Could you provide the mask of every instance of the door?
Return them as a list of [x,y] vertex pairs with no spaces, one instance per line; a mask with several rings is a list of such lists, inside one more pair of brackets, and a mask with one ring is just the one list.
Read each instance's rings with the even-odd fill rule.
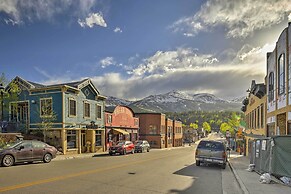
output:
[[16,156],[15,160],[18,161],[32,161],[33,148],[32,147],[31,141],[26,141],[22,143],[16,147],[17,151],[16,152]]
[[87,151],[86,146],[86,132],[87,131],[83,130],[81,132],[81,145],[82,153],[85,153]]

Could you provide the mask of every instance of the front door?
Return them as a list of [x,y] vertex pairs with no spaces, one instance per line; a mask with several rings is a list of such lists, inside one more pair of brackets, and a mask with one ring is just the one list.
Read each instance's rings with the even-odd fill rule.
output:
[[85,153],[87,151],[86,146],[86,131],[84,130],[82,130],[81,135],[81,147],[82,153]]

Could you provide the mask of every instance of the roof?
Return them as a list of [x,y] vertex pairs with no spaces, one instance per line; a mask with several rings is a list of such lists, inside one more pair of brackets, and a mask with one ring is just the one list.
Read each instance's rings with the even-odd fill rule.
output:
[[106,106],[105,108],[105,112],[113,113],[115,109],[117,106]]
[[[100,93],[89,78],[78,81],[73,82],[61,83],[59,84],[45,85],[29,81],[26,80],[21,78],[18,76],[16,76],[12,81],[20,82],[23,85],[29,90],[32,89],[42,89],[54,87],[61,87],[65,86],[70,87],[73,89],[80,90],[88,85],[90,85],[91,86],[98,97],[98,98],[102,99],[106,99],[106,97],[101,95],[100,94]],[[9,86],[9,83],[6,87],[7,90]]]
[[48,85],[48,87],[51,86],[49,87],[60,86],[67,86],[65,85],[70,86],[76,88],[78,88],[79,85],[85,81],[90,80],[88,79],[84,79],[80,81],[70,82],[58,84]]

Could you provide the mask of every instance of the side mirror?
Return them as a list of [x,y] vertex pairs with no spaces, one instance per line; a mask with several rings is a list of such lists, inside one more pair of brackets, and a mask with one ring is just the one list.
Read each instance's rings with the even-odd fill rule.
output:
[[23,144],[22,146],[19,147],[19,150],[25,149],[24,148]]

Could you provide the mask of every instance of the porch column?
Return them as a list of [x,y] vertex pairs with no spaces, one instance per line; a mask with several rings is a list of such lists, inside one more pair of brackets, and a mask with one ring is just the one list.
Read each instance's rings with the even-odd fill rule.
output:
[[77,143],[78,147],[78,154],[81,154],[82,152],[81,136],[81,129],[80,129],[78,130],[77,131],[77,139],[78,145]]
[[67,148],[66,135],[66,131],[67,130],[63,129],[61,131],[61,144],[64,156],[66,154]]

